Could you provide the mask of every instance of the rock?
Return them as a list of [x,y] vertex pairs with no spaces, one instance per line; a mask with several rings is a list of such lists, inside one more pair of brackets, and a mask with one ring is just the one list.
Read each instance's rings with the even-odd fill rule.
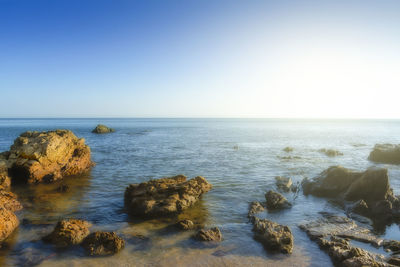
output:
[[193,221],[187,219],[183,219],[185,220],[182,220],[176,223],[176,227],[182,230],[192,230],[196,228],[194,223],[193,222]]
[[92,226],[89,222],[81,220],[73,219],[63,220],[58,222],[55,228],[52,233],[47,236],[43,238],[43,240],[51,243],[59,247],[67,247],[73,245],[77,245],[81,243],[90,233],[89,228]]
[[55,190],[60,193],[65,193],[70,191],[70,187],[67,185],[61,185]]
[[391,257],[387,262],[389,264],[396,266],[400,266],[400,258],[395,257]]
[[256,214],[265,210],[264,206],[259,202],[254,202],[256,201],[252,202],[251,202],[249,206],[248,219],[249,217],[252,221],[254,218],[255,214]]
[[13,182],[39,183],[44,181],[48,182],[60,179],[65,176],[80,174],[88,170],[93,164],[91,157],[90,148],[85,144],[85,140],[77,138],[70,130],[57,130],[56,131],[40,132],[27,132],[23,133],[15,140],[8,153],[7,162],[9,169],[9,173]]
[[218,242],[222,241],[222,234],[218,227],[215,227],[208,230],[202,229],[195,235],[195,239],[199,240],[200,241],[214,241]]
[[95,129],[92,130],[92,133],[100,134],[107,133],[111,133],[116,131],[112,128],[110,128],[104,125],[100,124],[98,124]]
[[9,188],[11,184],[11,180],[8,174],[8,169],[6,160],[4,160],[0,159],[0,187],[5,188],[3,189],[7,189]]
[[283,151],[288,152],[288,153],[293,151],[295,149],[291,147],[285,147],[283,150]]
[[100,256],[111,255],[117,253],[125,247],[125,241],[114,232],[94,232],[87,236],[84,240],[82,245],[90,256],[98,255]]
[[383,245],[384,248],[390,250],[392,252],[396,253],[400,252],[400,241],[394,240],[384,240],[382,245]]
[[22,209],[21,203],[17,200],[17,196],[11,192],[8,191],[2,187],[0,187],[0,246],[3,241],[18,227],[19,221],[17,217],[14,212]]
[[175,215],[180,213],[197,202],[202,194],[207,192],[213,187],[205,178],[198,176],[188,181],[184,175],[179,175],[174,177],[157,179],[138,184],[132,184],[127,187],[125,193],[125,207],[127,208],[128,212],[134,215],[149,216],[162,216]]
[[267,249],[287,254],[288,253],[292,253],[293,247],[293,236],[291,231],[288,226],[284,226],[268,220],[264,219],[255,218],[253,225],[253,230],[255,234],[255,238],[263,244]]
[[275,176],[276,184],[277,188],[284,191],[287,192],[291,190],[292,182],[291,178],[281,176],[277,176],[276,178]]
[[369,208],[367,204],[364,200],[359,200],[351,207],[351,211],[357,214],[359,214],[365,216],[369,215]]
[[321,149],[317,151],[323,153],[326,155],[330,157],[333,157],[342,155],[344,154],[340,152],[340,151],[332,149],[327,149],[323,148],[325,149]]
[[0,206],[2,206],[9,210],[13,212],[20,210],[23,208],[21,204],[17,199],[17,196],[13,193],[3,189],[0,189]]
[[376,144],[373,150],[370,154],[368,159],[375,162],[380,163],[396,164],[400,164],[400,145],[386,144]]
[[265,196],[266,200],[266,205],[269,210],[282,209],[291,207],[291,205],[286,198],[282,195],[274,191],[271,190],[267,192]]

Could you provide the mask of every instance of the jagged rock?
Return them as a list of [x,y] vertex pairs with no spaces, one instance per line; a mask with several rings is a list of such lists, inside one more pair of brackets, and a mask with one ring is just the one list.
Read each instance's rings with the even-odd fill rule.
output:
[[195,239],[199,240],[200,241],[214,241],[218,242],[222,241],[222,234],[218,227],[215,227],[208,230],[202,229],[195,235]]
[[14,142],[9,151],[6,159],[9,169],[9,173],[13,182],[19,182],[36,183],[44,181],[48,182],[60,179],[65,176],[80,174],[88,170],[93,164],[91,157],[90,148],[85,144],[85,140],[77,138],[70,130],[57,130],[56,131],[40,132],[26,132],[21,134]]
[[3,189],[7,189],[9,188],[11,184],[11,180],[8,174],[8,172],[7,161],[3,159],[0,158],[0,187],[5,188]]
[[292,183],[292,179],[287,177],[279,176],[275,177],[275,179],[277,188],[286,192],[290,191],[291,189]]
[[340,152],[340,151],[332,149],[326,149],[324,148],[317,151],[323,153],[326,155],[330,157],[333,157],[342,155],[344,154]]
[[100,124],[98,124],[95,129],[92,130],[92,133],[102,134],[105,133],[111,133],[116,131],[112,128],[110,128],[104,125]]
[[184,175],[179,175],[174,177],[157,179],[138,184],[132,184],[127,187],[125,193],[125,206],[130,214],[145,216],[162,216],[175,215],[180,213],[184,210],[196,203],[202,194],[207,192],[213,187],[204,177],[198,176],[188,181]]
[[266,200],[266,205],[269,210],[280,209],[288,208],[292,206],[291,205],[286,198],[282,195],[274,191],[271,190],[267,192],[265,196]]
[[114,232],[94,232],[87,236],[84,240],[82,245],[90,256],[98,255],[100,256],[111,255],[117,253],[125,247],[125,241]]
[[89,228],[92,226],[89,222],[81,220],[74,219],[64,220],[58,222],[54,229],[52,233],[42,239],[46,241],[52,243],[58,247],[66,247],[72,245],[77,245],[81,243],[90,233]]
[[396,164],[400,164],[400,145],[386,144],[376,144],[373,150],[370,154],[368,159],[375,162],[382,163]]
[[278,251],[282,253],[292,253],[293,247],[293,236],[291,231],[289,227],[281,225],[266,219],[260,219],[255,217],[253,224],[253,230],[255,234],[255,238],[263,244],[268,250]]
[[291,147],[285,147],[283,150],[283,151],[288,152],[292,152],[294,149]]
[[265,210],[264,206],[259,202],[253,201],[255,202],[251,202],[249,206],[248,219],[249,217],[252,221],[254,218],[255,214],[256,214]]
[[20,203],[17,199],[16,195],[12,193],[7,191],[3,188],[0,188],[0,244],[19,226],[19,221],[17,217],[14,212],[22,209],[22,205]]
[[351,211],[358,214],[365,216],[367,216],[369,213],[369,208],[367,204],[364,200],[359,200],[351,207]]
[[185,220],[182,220],[176,223],[176,227],[182,230],[191,230],[196,228],[195,223],[194,225],[193,221],[187,219],[183,219]]

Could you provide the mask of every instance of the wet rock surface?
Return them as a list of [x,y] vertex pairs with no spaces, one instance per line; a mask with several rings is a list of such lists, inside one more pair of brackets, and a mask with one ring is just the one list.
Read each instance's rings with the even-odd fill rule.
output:
[[194,222],[190,220],[186,219],[182,220],[176,223],[175,225],[178,229],[185,230],[192,230],[196,228],[196,226]]
[[89,228],[92,226],[89,222],[81,220],[73,219],[63,220],[58,222],[54,229],[52,233],[47,236],[43,238],[44,241],[49,242],[59,247],[67,247],[73,245],[77,245],[81,243],[90,233]]
[[198,201],[201,195],[209,191],[213,187],[204,177],[198,176],[188,181],[184,175],[179,175],[174,177],[152,180],[151,181],[138,184],[132,184],[127,187],[125,193],[125,206],[130,214],[144,216],[162,216],[175,215],[180,213]]
[[319,149],[318,152],[325,154],[327,156],[332,157],[344,155],[340,151],[332,149],[328,149],[322,148],[324,149]]
[[254,216],[253,226],[253,230],[255,234],[255,239],[262,243],[268,250],[276,251],[287,254],[292,253],[293,249],[293,239],[294,241],[293,235],[289,227],[271,221],[266,219],[260,219]]
[[101,256],[112,255],[117,253],[125,247],[125,241],[114,232],[102,232],[98,231],[90,234],[85,238],[82,245],[90,256]]
[[388,144],[376,144],[373,150],[370,154],[368,158],[370,160],[378,163],[399,164],[400,164],[400,145]]
[[202,229],[199,231],[197,233],[194,237],[196,240],[203,241],[211,241],[218,242],[222,241],[222,234],[218,227],[216,227],[206,230],[207,229]]
[[249,206],[248,219],[249,217],[252,221],[253,220],[255,215],[265,210],[264,205],[259,202],[253,201],[255,202],[251,202]]
[[91,155],[90,148],[85,144],[85,140],[81,138],[77,138],[70,130],[56,130],[45,132],[27,132],[23,133],[16,139],[4,158],[8,168],[8,172],[13,182],[18,183],[30,183],[49,182],[60,179],[66,176],[74,175],[82,173],[88,170],[94,164],[91,160]]
[[290,191],[292,187],[293,183],[291,178],[280,176],[276,176],[275,179],[276,185],[278,189],[283,191],[286,192]]
[[0,246],[3,241],[19,226],[19,220],[14,212],[22,209],[21,203],[17,200],[17,196],[11,192],[10,192],[3,188],[0,188]]
[[115,132],[116,131],[112,128],[110,128],[104,125],[100,124],[98,124],[95,129],[92,130],[92,133],[100,134],[109,133]]
[[267,192],[265,196],[266,200],[266,205],[269,210],[275,210],[289,208],[291,207],[291,205],[287,199],[282,195],[274,191],[271,190]]

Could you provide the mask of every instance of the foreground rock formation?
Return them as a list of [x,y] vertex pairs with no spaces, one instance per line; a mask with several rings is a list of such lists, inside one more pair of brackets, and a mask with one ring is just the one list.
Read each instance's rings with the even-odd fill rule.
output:
[[0,188],[0,246],[3,241],[17,228],[19,224],[19,220],[14,212],[22,209],[22,205],[20,203],[17,199],[16,195],[8,191],[3,188]]
[[382,163],[396,164],[400,164],[400,145],[386,144],[376,144],[372,152],[370,154],[368,159],[375,162]]
[[86,237],[82,244],[85,249],[89,255],[94,256],[98,255],[99,256],[113,255],[123,249],[125,245],[125,241],[114,232],[94,232]]
[[14,142],[9,151],[2,153],[2,160],[6,163],[8,170],[13,182],[39,183],[44,181],[48,182],[60,179],[65,176],[80,174],[88,170],[92,165],[90,149],[85,143],[85,139],[77,138],[70,130],[55,130],[57,131],[39,132],[26,132],[21,134]]
[[198,201],[201,195],[209,191],[213,187],[205,178],[198,176],[188,181],[184,175],[179,175],[174,177],[157,179],[138,184],[132,184],[127,187],[125,193],[125,206],[130,214],[144,216],[162,216],[175,215],[180,213]]
[[323,172],[312,180],[304,179],[302,184],[304,194],[310,194],[322,197],[333,197],[345,201],[352,201],[356,202],[352,210],[363,215],[379,221],[388,223],[393,219],[399,218],[400,212],[400,200],[394,195],[389,183],[389,179],[387,169],[370,168],[364,172],[357,172],[349,170],[340,166],[333,166]]
[[91,225],[89,222],[81,220],[74,219],[64,220],[57,223],[55,228],[52,233],[42,239],[48,242],[52,243],[58,247],[67,247],[73,245],[77,245],[81,243],[90,233],[89,228]]
[[337,216],[329,214],[324,214],[324,217],[308,223],[299,226],[300,228],[307,233],[311,240],[314,240],[323,250],[327,251],[333,262],[339,266],[389,266],[385,261],[389,263],[394,261],[397,258],[390,257],[386,259],[381,255],[370,253],[363,249],[350,245],[349,240],[353,240],[371,244],[376,247],[383,247],[387,249],[392,247],[394,253],[399,247],[398,241],[388,240],[384,240],[375,236],[370,230],[359,226],[352,220],[345,217]]
[[116,131],[112,128],[110,128],[104,125],[100,124],[98,124],[95,129],[92,130],[92,133],[102,134],[105,133],[111,133]]

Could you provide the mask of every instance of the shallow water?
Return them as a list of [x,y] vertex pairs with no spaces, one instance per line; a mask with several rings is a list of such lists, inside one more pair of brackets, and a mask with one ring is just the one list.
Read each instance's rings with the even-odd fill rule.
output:
[[[8,150],[14,139],[21,133],[28,130],[49,130],[59,128],[71,129],[78,137],[84,137],[92,150],[92,156],[97,165],[88,174],[69,178],[55,184],[45,185],[14,187],[13,191],[18,194],[25,208],[18,214],[22,225],[8,240],[8,246],[0,250],[0,265],[81,266],[241,266],[245,265],[262,266],[332,266],[331,259],[297,227],[300,223],[318,217],[321,210],[343,215],[342,209],[329,200],[290,193],[285,195],[295,204],[288,210],[260,215],[291,227],[295,238],[295,249],[291,256],[267,253],[254,238],[247,218],[248,204],[253,200],[263,201],[265,192],[274,186],[274,177],[280,175],[291,177],[295,183],[306,177],[313,177],[331,165],[340,165],[357,170],[364,170],[371,166],[383,166],[389,169],[390,181],[396,195],[400,193],[400,167],[395,165],[376,164],[366,160],[375,143],[400,143],[400,121],[356,121],[221,119],[0,119],[0,151]],[[123,210],[123,194],[127,184],[183,173],[190,178],[201,175],[213,184],[213,189],[203,196],[202,200],[179,218],[195,217],[208,227],[219,226],[225,240],[216,246],[206,246],[190,239],[193,232],[178,232],[170,227],[174,219],[144,221],[127,216]],[[67,250],[56,250],[51,246],[41,242],[40,238],[50,232],[60,218],[80,218],[88,220],[94,224],[94,229],[115,230],[126,239],[126,248],[115,256],[104,258],[88,258],[79,247]],[[399,226],[395,224],[379,230],[379,234],[387,238],[400,239]],[[93,135],[91,131],[100,122],[116,129],[115,134]],[[341,151],[345,155],[336,157],[328,157],[316,150],[323,148],[332,148]],[[68,184],[72,190],[66,193],[57,193],[56,188],[61,184]],[[295,150],[289,154],[281,150],[288,145]]]

